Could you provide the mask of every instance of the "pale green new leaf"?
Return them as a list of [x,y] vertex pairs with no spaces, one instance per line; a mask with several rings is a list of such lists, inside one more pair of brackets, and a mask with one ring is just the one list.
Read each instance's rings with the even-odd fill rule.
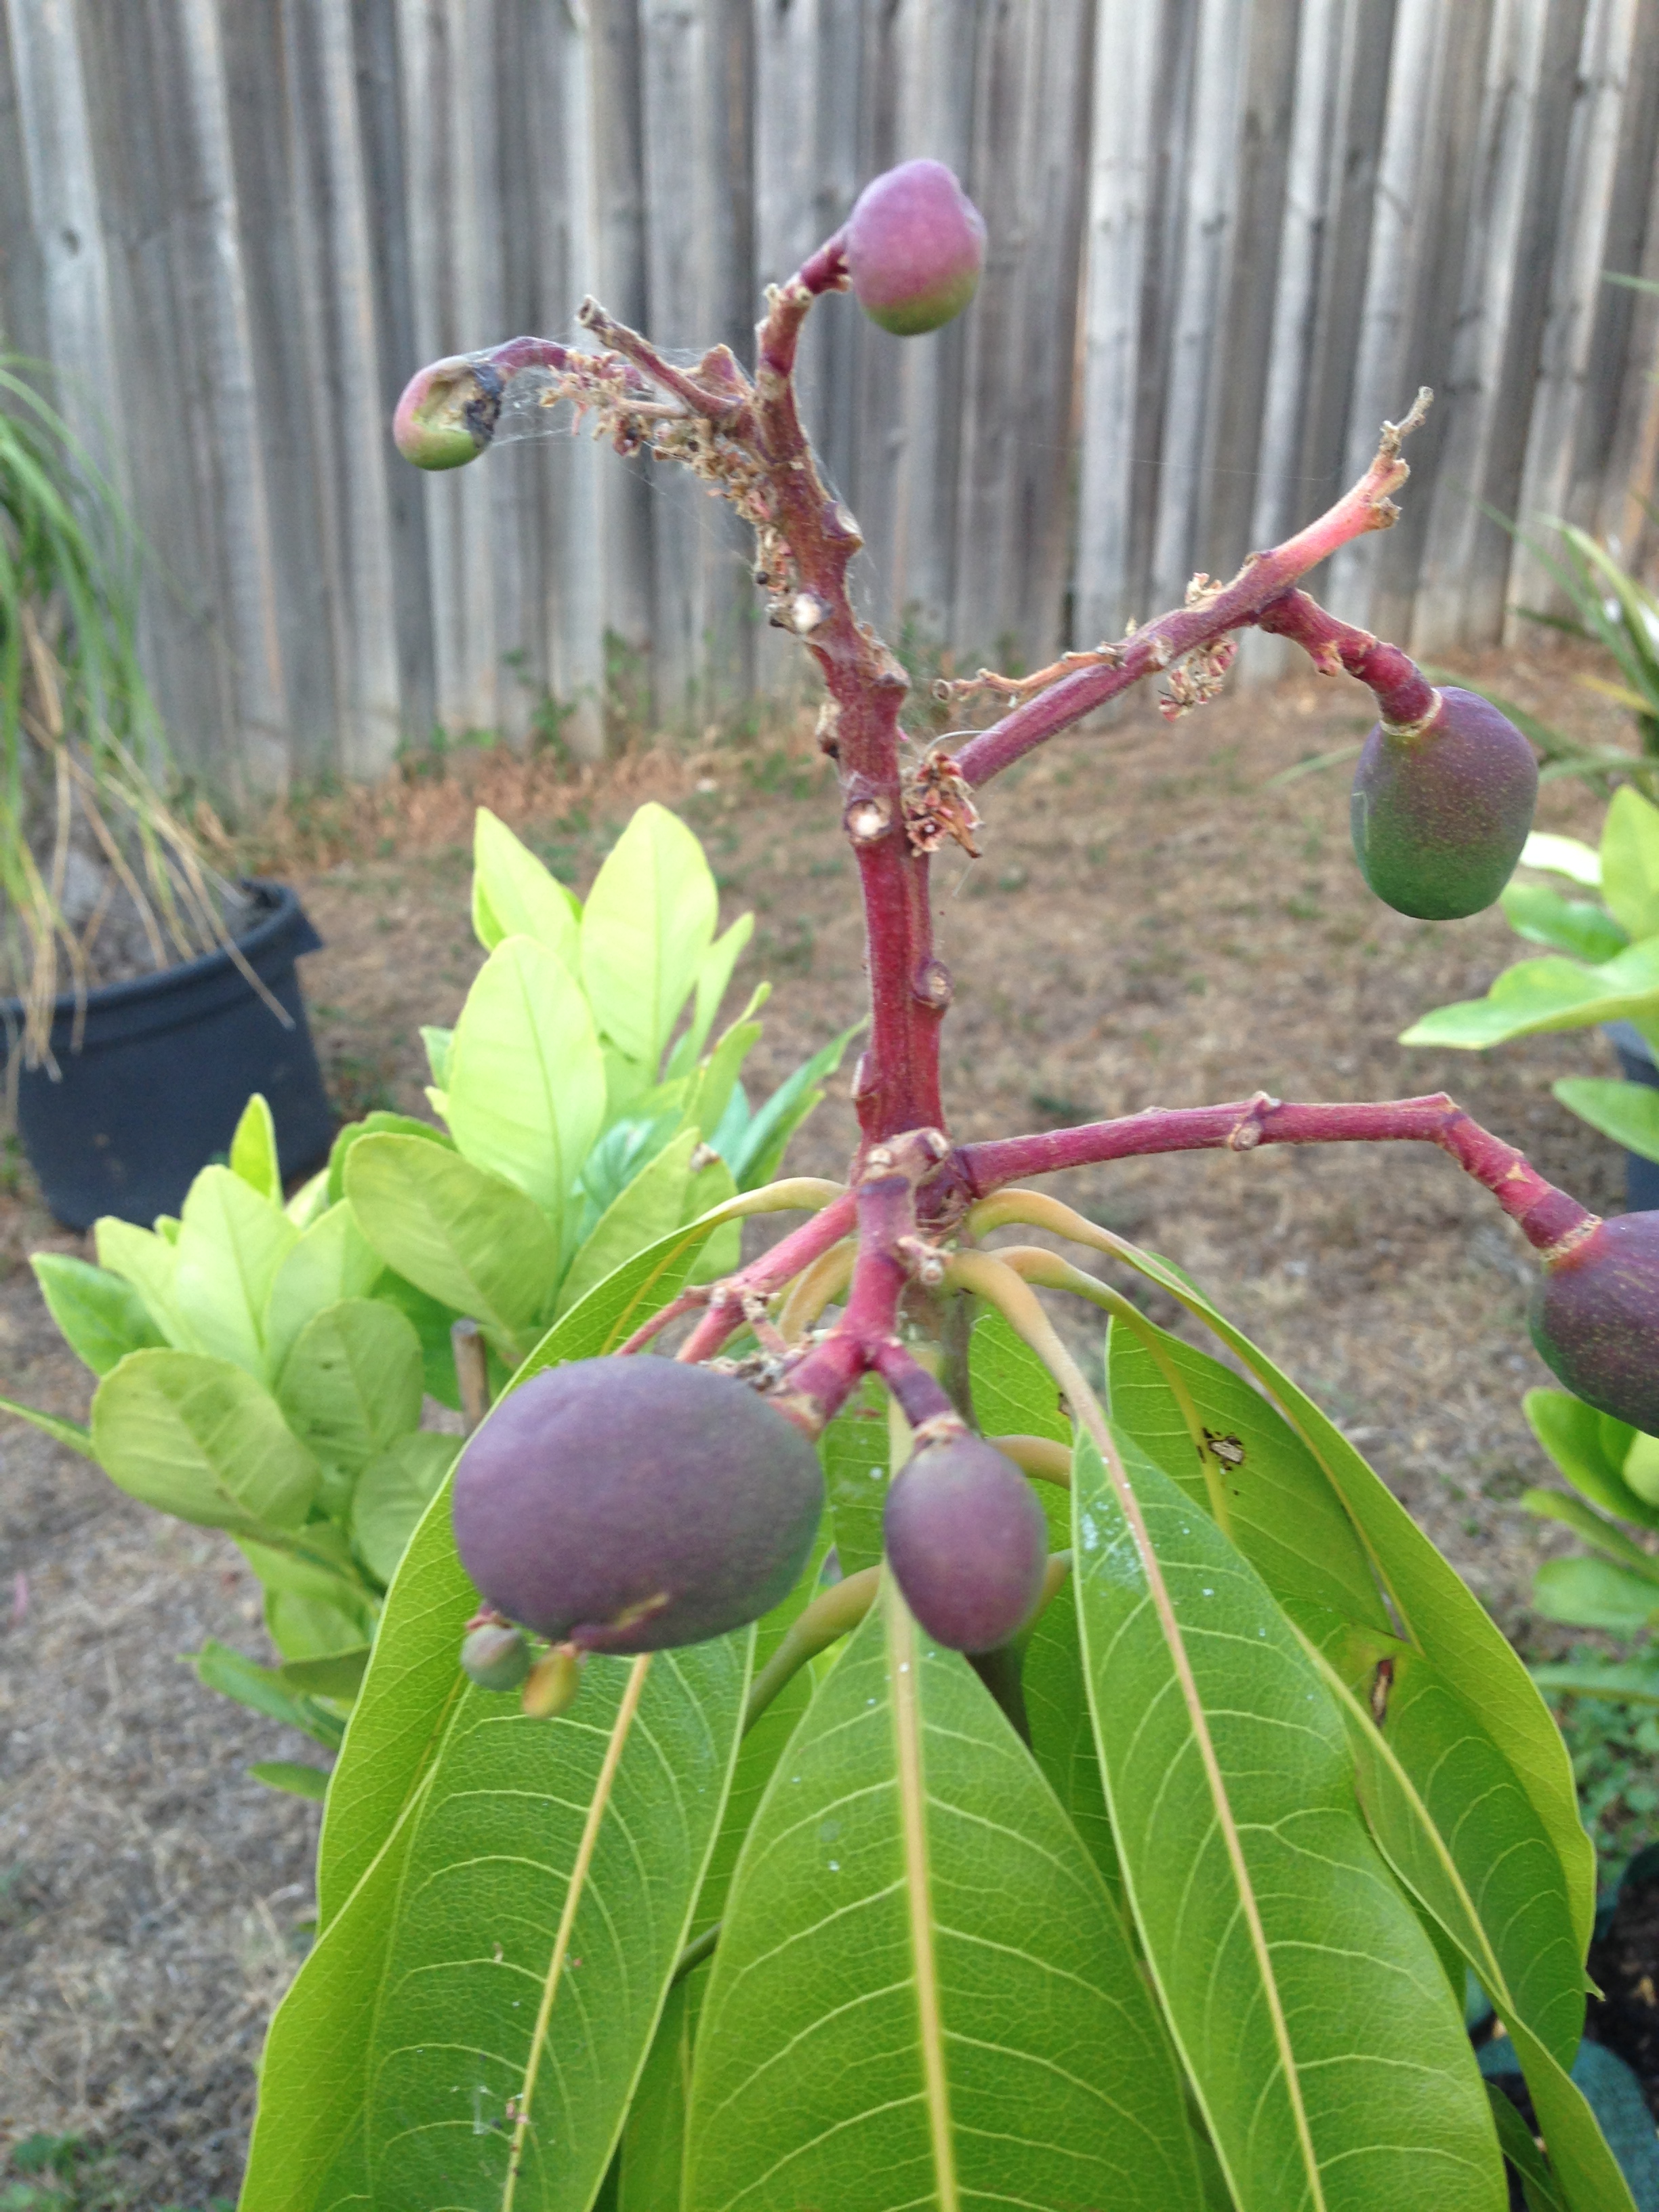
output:
[[560,1266],[556,1239],[541,1210],[516,1186],[450,1151],[411,1136],[375,1134],[361,1139],[347,1155],[347,1192],[365,1237],[386,1264],[441,1304],[475,1318],[511,1343],[521,1343],[551,1304]]
[[1595,1629],[1618,1635],[1632,1635],[1653,1625],[1659,1613],[1659,1592],[1651,1578],[1602,1559],[1573,1556],[1544,1561],[1535,1573],[1532,1604],[1545,1618],[1568,1625]]
[[1563,1078],[1552,1084],[1553,1095],[1598,1132],[1629,1151],[1648,1159],[1659,1160],[1659,1087],[1616,1079]]
[[702,1053],[737,963],[751,939],[754,928],[753,913],[743,915],[712,943],[697,971],[692,1020],[686,1034],[688,1066],[695,1064]]
[[195,1342],[209,1353],[234,1362],[263,1380],[269,1371],[261,1326],[275,1279],[301,1234],[280,1208],[228,1168],[210,1165],[197,1176],[185,1200],[177,1243],[172,1297]]
[[250,1778],[269,1787],[317,1802],[325,1802],[329,1783],[328,1771],[300,1761],[272,1760],[256,1762],[246,1769]]
[[338,1749],[344,1725],[338,1715],[283,1679],[283,1670],[264,1667],[217,1640],[210,1638],[191,1659],[192,1668],[204,1685],[283,1725],[296,1729],[332,1752]]
[[1608,908],[1633,940],[1659,933],[1659,809],[1627,783],[1614,791],[1605,820],[1600,849],[1602,890]]
[[167,1348],[132,1352],[100,1382],[93,1401],[91,1429],[95,1455],[114,1483],[143,1502],[191,1522],[270,1540],[270,1532],[300,1528],[317,1492],[320,1473],[315,1460],[288,1428],[270,1394],[241,1368],[225,1361]]
[[1659,1509],[1640,1498],[1625,1480],[1622,1470],[1637,1431],[1629,1425],[1595,1411],[1571,1392],[1536,1388],[1524,1394],[1522,1409],[1537,1440],[1564,1475],[1589,1502],[1607,1512],[1659,1530]]
[[491,953],[504,939],[515,935],[529,936],[544,946],[574,975],[579,967],[579,903],[501,819],[485,807],[477,808],[475,819],[472,912],[475,930],[485,951]]
[[1628,1567],[1651,1584],[1659,1583],[1659,1561],[1613,1522],[1581,1499],[1552,1490],[1532,1488],[1524,1492],[1521,1501],[1525,1510],[1540,1517],[1552,1518],[1570,1528],[1604,1555]]
[[741,1858],[699,2026],[688,2132],[684,2212],[779,2212],[786,2206],[860,2212],[998,2204],[1054,2212],[1101,2205],[1121,2212],[1189,2212],[1201,2194],[1190,2135],[1168,2046],[1104,1884],[1034,1764],[966,1662],[923,1638],[890,1584],[827,1678],[775,1771]]
[[1519,936],[1591,963],[1610,958],[1629,943],[1628,933],[1600,906],[1591,902],[1570,899],[1549,886],[1510,882],[1500,895],[1500,902],[1507,920]]
[[606,1116],[604,1060],[583,989],[556,955],[531,938],[515,935],[501,942],[475,980],[455,1027],[448,1063],[445,1116],[459,1150],[472,1164],[507,1179],[534,1200],[558,1233],[572,1188]]
[[568,1310],[634,1255],[672,1231],[684,1220],[691,1157],[701,1139],[694,1130],[674,1139],[613,1200],[574,1255],[559,1292],[559,1311]]
[[1521,854],[1521,865],[1556,872],[1589,888],[1599,888],[1601,882],[1601,863],[1597,850],[1581,841],[1566,836],[1534,830],[1528,835]]
[[106,1375],[131,1351],[164,1345],[166,1340],[137,1289],[118,1276],[67,1254],[44,1252],[32,1255],[31,1263],[50,1313],[71,1349],[95,1375]]
[[453,1140],[447,1132],[414,1116],[377,1109],[341,1129],[331,1146],[328,1169],[327,1195],[329,1206],[339,1203],[345,1196],[345,1169],[349,1155],[357,1142],[370,1135],[383,1134],[404,1135],[453,1151]]
[[639,809],[601,867],[587,897],[580,927],[582,980],[601,1031],[626,1058],[654,1077],[665,1047],[711,947],[718,912],[718,893],[707,860],[693,832],[659,804],[648,802]]
[[416,1529],[457,1456],[460,1441],[454,1437],[423,1431],[404,1435],[364,1468],[351,1494],[350,1535],[360,1557],[379,1583],[389,1584]]
[[80,1424],[33,1408],[10,1398],[0,1397],[0,1412],[24,1420],[55,1442],[87,1457],[94,1457],[95,1454],[89,1429]]
[[1401,1043],[1478,1049],[1525,1035],[1595,1026],[1616,1020],[1652,1015],[1659,1006],[1659,937],[1638,942],[1597,966],[1585,967],[1564,957],[1547,957],[1519,963],[1498,975],[1484,1000],[1456,1003],[1429,1012],[1401,1035]]
[[1259,1577],[1212,1522],[1126,1437],[1120,1439],[1125,1472],[1115,1480],[1086,1435],[1076,1446],[1073,1498],[1080,1615],[1097,1746],[1127,1893],[1165,2011],[1241,2212],[1375,2212],[1382,2205],[1500,2212],[1506,2201],[1501,2164],[1477,2069],[1438,1959],[1359,1821],[1342,1723],[1311,1661]]
[[362,1234],[350,1205],[343,1200],[328,1207],[303,1232],[283,1260],[274,1279],[261,1326],[270,1373],[280,1381],[285,1359],[301,1328],[322,1310],[343,1299],[367,1298],[384,1272],[382,1261]]
[[326,1211],[331,1202],[328,1191],[329,1174],[325,1165],[312,1176],[285,1203],[283,1210],[288,1218],[302,1234]]
[[130,1284],[137,1291],[154,1322],[169,1345],[179,1349],[196,1351],[203,1348],[179,1310],[173,1293],[178,1254],[171,1238],[111,1216],[104,1216],[94,1224],[95,1251],[100,1267]]
[[318,1313],[298,1334],[284,1364],[276,1397],[289,1426],[325,1467],[324,1501],[336,1518],[343,1518],[353,1481],[367,1466],[419,1426],[423,1394],[421,1347],[413,1326],[397,1309],[379,1300],[345,1299]]
[[261,1093],[251,1096],[233,1135],[228,1158],[229,1168],[262,1197],[280,1206],[283,1202],[282,1181],[273,1119],[269,1104]]

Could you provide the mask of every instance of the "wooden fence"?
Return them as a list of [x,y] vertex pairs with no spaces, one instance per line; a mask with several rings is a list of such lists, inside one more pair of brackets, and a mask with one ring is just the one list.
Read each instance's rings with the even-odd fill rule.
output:
[[233,793],[333,769],[368,775],[435,726],[524,732],[551,702],[578,747],[599,745],[605,685],[644,682],[664,723],[696,726],[789,671],[780,641],[759,629],[740,536],[697,488],[565,438],[508,446],[458,476],[424,479],[398,462],[386,431],[392,401],[416,364],[526,330],[567,336],[585,290],[672,348],[749,344],[758,294],[835,227],[868,174],[924,151],[957,167],[991,224],[987,277],[973,312],[938,337],[900,343],[832,299],[812,319],[805,395],[828,469],[866,532],[863,600],[878,620],[1004,663],[1115,634],[1324,505],[1421,381],[1438,389],[1401,526],[1340,557],[1326,586],[1340,611],[1431,649],[1498,636],[1509,603],[1540,587],[1488,513],[1573,514],[1636,558],[1659,444],[1658,301],[1603,279],[1607,269],[1659,275],[1659,0],[0,0],[0,330],[6,345],[57,364],[64,407],[114,464],[153,552],[143,638],[158,696],[182,756]]

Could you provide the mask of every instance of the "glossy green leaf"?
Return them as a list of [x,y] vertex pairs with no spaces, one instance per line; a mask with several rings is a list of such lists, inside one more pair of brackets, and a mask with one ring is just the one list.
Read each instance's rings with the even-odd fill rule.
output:
[[1534,830],[1528,835],[1522,853],[1521,864],[1559,873],[1586,887],[1599,888],[1601,882],[1601,859],[1596,850],[1582,841],[1569,836]]
[[523,1340],[550,1304],[560,1269],[557,1241],[543,1212],[516,1186],[455,1153],[408,1136],[378,1134],[363,1138],[348,1155],[347,1192],[363,1233],[387,1265],[441,1304],[475,1318],[510,1342]]
[[296,1337],[283,1368],[276,1397],[289,1426],[325,1467],[324,1500],[336,1517],[343,1518],[354,1480],[367,1466],[419,1426],[423,1394],[420,1344],[412,1326],[396,1309],[380,1301],[355,1297],[327,1307],[312,1319]]
[[1609,909],[1633,940],[1659,934],[1659,809],[1629,784],[1623,784],[1614,792],[1607,809],[1600,848],[1602,891]]
[[353,1544],[369,1571],[381,1584],[389,1584],[415,1530],[456,1458],[461,1440],[453,1436],[421,1432],[404,1435],[365,1467],[351,1494],[350,1524]]
[[1595,1916],[1595,1853],[1580,1817],[1571,1764],[1561,1736],[1520,1659],[1478,1601],[1351,1443],[1270,1359],[1219,1314],[1178,1272],[1152,1256],[1125,1247],[1135,1265],[1206,1322],[1262,1385],[1323,1470],[1358,1528],[1406,1637],[1454,1680],[1480,1682],[1482,1720],[1520,1778],[1553,1843],[1569,1885],[1577,1941],[1587,1948]]
[[[1568,2212],[1632,2212],[1629,2195],[1587,2102],[1567,2071],[1577,2046],[1582,1990],[1566,1995],[1583,1954],[1570,1927],[1543,1921],[1528,1891],[1526,1862],[1540,1866],[1549,1843],[1521,1819],[1505,1764],[1463,1700],[1418,1654],[1401,1655],[1381,1731],[1312,1649],[1304,1645],[1342,1711],[1368,1824],[1389,1863],[1455,1942],[1492,2001],[1521,2060]],[[1543,1945],[1542,1958],[1528,1955],[1534,1938]]]
[[739,1188],[757,1188],[775,1177],[790,1139],[822,1100],[823,1091],[815,1088],[838,1068],[848,1044],[864,1026],[862,1021],[840,1034],[796,1069],[750,1118],[729,1163]]
[[446,1150],[454,1150],[453,1139],[445,1132],[416,1117],[378,1109],[341,1129],[331,1148],[328,1172],[328,1201],[331,1206],[337,1203],[345,1196],[345,1165],[351,1150],[364,1137],[380,1134],[404,1135],[435,1144]]
[[819,1445],[839,1565],[845,1576],[877,1564],[882,1557],[882,1521],[890,1455],[885,1393],[873,1379],[867,1379],[823,1432]]
[[349,1702],[357,1694],[373,1647],[366,1643],[338,1650],[323,1657],[285,1662],[278,1673],[283,1684],[308,1696]]
[[343,1723],[339,1716],[318,1702],[317,1698],[283,1680],[283,1671],[263,1666],[216,1639],[209,1639],[190,1662],[201,1683],[281,1724],[299,1729],[331,1751],[338,1749],[343,1733]]
[[314,1802],[325,1801],[330,1780],[327,1771],[298,1761],[272,1760],[256,1762],[246,1770],[252,1778],[269,1787]]
[[[1330,1607],[1345,1617],[1389,1632],[1393,1625],[1359,1536],[1317,1460],[1279,1412],[1244,1380],[1208,1355],[1160,1331],[1160,1350],[1183,1382],[1207,1439],[1211,1473],[1225,1504],[1228,1534],[1281,1603],[1297,1601]],[[1173,1387],[1141,1336],[1114,1318],[1108,1334],[1108,1370],[1113,1424],[1128,1433],[1195,1504],[1208,1510],[1210,1488]]]
[[680,2212],[687,2118],[696,2021],[693,1987],[689,1979],[678,1983],[670,1993],[629,2112],[622,2146],[617,2212]]
[[210,1166],[198,1175],[185,1200],[176,1249],[172,1297],[195,1343],[210,1355],[233,1361],[263,1380],[269,1371],[261,1326],[273,1285],[283,1261],[298,1242],[301,1233],[277,1206],[228,1168]]
[[472,914],[475,930],[486,952],[493,951],[505,938],[521,934],[535,939],[556,956],[568,970],[575,974],[579,961],[579,902],[491,810],[480,806],[475,815]]
[[1042,1611],[1025,1642],[1021,1668],[1021,1680],[1033,1755],[1115,1897],[1121,1893],[1121,1877],[1096,1750],[1083,1662],[1074,1577],[1069,1577]]
[[701,1140],[695,1131],[687,1131],[659,1152],[609,1205],[592,1231],[576,1252],[559,1293],[559,1310],[568,1310],[633,1255],[672,1231],[684,1220],[691,1156]]
[[301,1330],[319,1312],[342,1300],[368,1297],[384,1272],[382,1261],[363,1236],[350,1205],[343,1201],[327,1208],[305,1230],[283,1261],[274,1279],[260,1327],[270,1374],[280,1379],[284,1361]]
[[1659,1087],[1616,1079],[1563,1078],[1552,1084],[1553,1095],[1591,1127],[1629,1151],[1650,1160],[1659,1160]]
[[1076,1447],[1073,1499],[1080,1614],[1098,1750],[1127,1893],[1168,2019],[1241,2212],[1374,2212],[1380,2204],[1502,2212],[1505,2185],[1480,2079],[1438,1959],[1359,1821],[1342,1723],[1317,1673],[1260,1577],[1217,1528],[1127,1437],[1121,1440],[1126,1474],[1120,1487],[1086,1436]]
[[684,2212],[805,2206],[853,2212],[995,2203],[1055,2212],[1093,2205],[1185,2212],[1199,2200],[1199,2179],[1176,2074],[1122,1928],[1098,1874],[1028,1754],[966,1662],[923,1638],[890,1585],[833,1668],[775,1772],[741,1859],[698,2030]]
[[269,1104],[260,1093],[251,1096],[233,1135],[228,1158],[229,1168],[261,1197],[280,1206],[283,1198],[274,1123]]
[[1520,2112],[1503,2090],[1489,2081],[1487,2090],[1501,2148],[1521,2179],[1528,2212],[1568,2212],[1565,2203],[1555,2186],[1546,2160]]
[[1652,1579],[1603,1559],[1577,1556],[1547,1560],[1539,1567],[1534,1582],[1533,1605],[1547,1620],[1630,1636],[1654,1624],[1659,1617],[1659,1593]]
[[605,1118],[605,1085],[602,1056],[589,1007],[580,986],[557,956],[529,937],[511,937],[499,945],[471,986],[454,1030],[448,1063],[446,1117],[460,1151],[473,1165],[504,1178],[532,1198],[558,1232],[569,1196]]
[[1622,1469],[1637,1431],[1598,1412],[1569,1392],[1536,1388],[1524,1394],[1522,1409],[1538,1442],[1563,1474],[1588,1502],[1612,1514],[1659,1530],[1659,1508],[1647,1504],[1625,1482]]
[[300,1527],[317,1492],[321,1473],[314,1458],[287,1426],[270,1394],[241,1369],[228,1362],[166,1348],[132,1352],[100,1382],[93,1401],[91,1428],[96,1456],[113,1482],[143,1502],[191,1522],[258,1536]]
[[1610,958],[1630,941],[1627,932],[1597,902],[1568,898],[1550,886],[1511,882],[1500,895],[1500,904],[1511,927],[1520,936],[1581,960],[1595,963]]
[[712,946],[719,901],[712,873],[695,835],[677,817],[654,801],[640,807],[599,872],[583,911],[580,931],[581,977],[600,1030],[626,1058],[654,1077],[668,1041]]
[[1401,1043],[1479,1049],[1521,1036],[1595,1026],[1616,1020],[1652,1015],[1659,1007],[1659,938],[1638,942],[1596,966],[1583,966],[1564,957],[1546,957],[1516,963],[1498,977],[1484,1000],[1462,1002],[1430,1012],[1401,1035]]
[[129,1351],[163,1345],[166,1340],[137,1290],[118,1276],[67,1254],[44,1252],[33,1255],[30,1261],[50,1313],[71,1349],[98,1376],[107,1374]]

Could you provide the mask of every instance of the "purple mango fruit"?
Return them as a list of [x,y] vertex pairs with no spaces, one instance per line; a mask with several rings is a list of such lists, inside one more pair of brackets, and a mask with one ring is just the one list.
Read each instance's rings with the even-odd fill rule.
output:
[[816,1451],[795,1426],[735,1377],[654,1356],[593,1358],[540,1372],[504,1399],[463,1450],[455,1475],[452,1516],[461,1560],[489,1607],[550,1639],[605,1653],[634,1653],[697,1643],[750,1623],[786,1595],[805,1563],[823,1510],[823,1481]]
[[1402,731],[1379,721],[1364,744],[1351,796],[1352,831],[1357,858],[1368,885],[1380,899],[1402,915],[1431,920],[1465,918],[1491,905],[1509,881],[1531,827],[1539,780],[1535,757],[1522,733],[1489,701],[1449,686],[1437,692],[1437,708],[1425,724]]
[[393,440],[404,459],[427,471],[443,471],[463,465],[477,458],[489,444],[499,416],[505,380],[495,368],[465,356],[442,359],[417,371],[402,393],[393,416]]
[[1547,1267],[1533,1297],[1528,1318],[1533,1340],[1541,1356],[1567,1389],[1594,1407],[1650,1434],[1659,1435],[1659,1212],[1643,1212],[1602,1220]]
[[1047,1561],[1047,1528],[1044,1515],[1020,1468],[981,1437],[967,1436],[923,1447],[901,1470],[890,1486],[883,1519],[886,1556],[911,1612],[934,1642],[958,1651],[980,1654],[1006,1644],[1029,1620],[1040,1597]]
[[977,289],[984,258],[986,224],[950,169],[937,161],[920,159],[906,162],[872,180],[856,202],[845,232],[845,251],[853,291],[866,314],[884,330],[905,337],[932,331],[951,319],[967,306]]

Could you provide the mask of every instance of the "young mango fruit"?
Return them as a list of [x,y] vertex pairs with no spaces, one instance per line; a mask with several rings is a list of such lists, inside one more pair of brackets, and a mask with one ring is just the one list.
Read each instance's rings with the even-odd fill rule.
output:
[[1537,761],[1522,734],[1490,702],[1466,690],[1447,686],[1436,693],[1437,706],[1424,721],[1402,729],[1379,721],[1364,742],[1352,788],[1350,818],[1355,852],[1367,884],[1378,898],[1402,915],[1425,920],[1462,919],[1492,904],[1513,872],[1531,826],[1538,786]]
[[594,1358],[540,1372],[505,1398],[465,1448],[457,1468],[451,1513],[461,1560],[487,1604],[508,1619],[577,1650],[629,1654],[690,1644],[719,1636],[757,1619],[787,1595],[805,1562],[823,1509],[823,1478],[815,1449],[788,1420],[732,1376],[652,1356]]
[[461,466],[477,458],[490,443],[500,413],[505,380],[491,364],[461,356],[442,359],[418,370],[402,392],[393,416],[393,440],[401,455],[413,465],[433,472]]
[[1590,1406],[1651,1435],[1659,1435],[1659,1212],[1644,1211],[1601,1221],[1547,1266],[1534,1294],[1528,1321],[1538,1352],[1566,1388]]
[[1007,1643],[1028,1621],[1040,1597],[1048,1559],[1045,1516],[1020,1468],[983,1439],[969,1435],[926,1445],[905,1464],[890,1486],[884,1511],[884,1541],[887,1559],[911,1612],[934,1642],[955,1650],[979,1654]]
[[882,328],[903,337],[927,333],[950,321],[969,304],[979,285],[986,241],[986,224],[949,167],[936,161],[917,158],[874,178],[858,198],[845,230],[845,251],[853,292],[866,314]]

